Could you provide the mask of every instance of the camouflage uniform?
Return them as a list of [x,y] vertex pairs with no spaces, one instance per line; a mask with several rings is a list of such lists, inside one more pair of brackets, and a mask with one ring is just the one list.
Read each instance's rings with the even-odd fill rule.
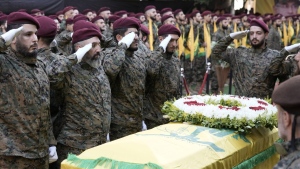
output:
[[[220,60],[215,60],[211,59],[212,67],[211,65],[212,71],[210,72],[211,82],[211,87],[212,93],[219,94],[218,91],[219,86],[218,85],[217,74],[216,76],[215,67],[216,65],[220,65]],[[225,30],[221,27],[219,27],[217,31],[212,35],[212,42],[217,42],[223,38],[224,37],[229,35],[230,34],[230,30],[228,29]]]
[[61,52],[64,56],[68,56],[72,54],[73,53],[72,44],[72,40],[71,33],[73,33],[67,30],[64,30],[64,31],[60,33],[60,34],[55,37],[56,43],[57,41],[57,45],[59,52],[60,54]]
[[[155,48],[160,44],[156,44],[159,42],[157,42],[158,36],[158,28],[155,21],[152,21],[152,25],[153,37],[153,48]],[[150,31],[149,26],[149,22],[150,21],[146,20],[141,24],[144,24]]]
[[30,159],[18,156],[0,156],[0,164],[1,168],[6,169],[46,169],[49,164],[49,157],[48,155],[44,157],[36,159]]
[[112,36],[106,36],[102,34],[101,43],[101,47],[104,48],[114,47],[118,45],[117,44],[113,38]]
[[131,53],[127,50],[126,45],[123,44],[115,48],[106,49],[105,54],[104,68],[110,80],[112,95],[112,115],[110,131],[110,139],[113,140],[135,133],[141,131],[142,125],[142,117],[143,99],[145,90],[146,68],[144,64],[145,60],[145,56],[140,56],[135,52]]
[[[65,103],[64,117],[65,121],[59,134],[57,141],[66,146],[64,150],[68,151],[69,146],[69,153],[74,149],[84,150],[102,144],[106,142],[106,137],[109,131],[111,115],[111,92],[109,82],[102,66],[95,68],[84,62],[77,63],[76,55],[72,54],[66,58],[62,58],[54,61],[47,69],[51,81],[50,81],[54,88],[63,90],[65,96],[64,105]],[[61,157],[66,153],[58,149],[58,157],[59,155],[61,160],[67,157]],[[100,57],[98,61],[100,62],[104,58]]]
[[[188,86],[188,87],[190,90],[190,94],[193,95],[198,94],[198,90],[200,89],[201,84],[203,81],[206,70],[206,59],[205,55],[201,55],[198,53],[198,49],[194,49],[197,51],[192,62],[191,63],[190,58],[185,58],[184,61],[183,65],[184,69],[184,72]],[[203,32],[203,26],[198,24],[194,24],[194,41],[199,35],[199,45],[198,47],[202,46],[203,40],[200,40],[201,32]],[[190,28],[188,25],[187,29],[190,30]]]
[[162,118],[161,107],[165,101],[169,100],[173,100],[175,98],[179,98],[180,94],[179,90],[180,84],[180,60],[175,56],[164,53],[162,48],[160,48],[152,53],[152,57],[157,57],[155,65],[159,71],[153,75],[147,76],[146,90],[143,113],[148,130],[149,129],[168,122],[167,120]]
[[[29,159],[43,160],[46,157],[48,157],[48,151],[49,145],[57,145],[52,132],[49,110],[50,89],[49,82],[47,75],[42,68],[39,61],[34,58],[27,58],[18,54],[9,47],[5,53],[0,54],[0,65],[1,69],[0,76],[0,84],[1,88],[0,101],[1,104],[0,109],[0,158],[3,158],[19,156]],[[0,162],[5,164],[0,166],[11,165],[10,161],[14,159],[5,159]],[[1,50],[4,49],[4,40],[0,38],[0,46]],[[47,168],[48,166],[46,162],[42,168]]]
[[274,26],[271,26],[268,36],[267,41],[267,47],[270,49],[276,50],[280,51],[281,49],[281,38],[279,33],[276,27],[275,29]]
[[[55,89],[50,83],[50,110],[52,122],[53,130],[54,137],[57,138],[62,126],[62,117],[63,109],[64,103],[63,105],[64,99],[63,90],[61,89]],[[38,50],[38,54],[37,59],[42,62],[42,66],[46,73],[46,67],[51,64],[51,62],[64,56],[58,55],[57,55],[51,52],[50,49],[45,48],[41,48]]]
[[286,168],[293,169],[299,169],[300,167],[300,140],[299,138],[295,140],[296,150],[294,150],[293,151],[290,140],[289,142],[285,142],[280,144],[276,143],[276,147],[277,151],[281,156],[281,158],[279,162],[275,165],[273,169],[288,169]]
[[230,64],[233,74],[235,93],[237,95],[251,97],[263,98],[270,97],[273,91],[276,80],[280,76],[284,76],[286,73],[279,70],[282,65],[282,58],[288,55],[288,51],[284,50],[280,53],[278,51],[269,49],[266,47],[263,49],[259,49],[240,47],[236,49],[227,49],[227,47],[233,40],[230,36],[226,36],[217,43],[213,49],[212,54],[212,59],[222,59]]

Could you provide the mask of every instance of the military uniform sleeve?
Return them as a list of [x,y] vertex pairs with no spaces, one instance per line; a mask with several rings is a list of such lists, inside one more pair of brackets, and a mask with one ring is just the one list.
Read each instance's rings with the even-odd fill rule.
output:
[[229,63],[231,63],[231,57],[234,56],[235,50],[237,49],[231,48],[227,48],[233,41],[233,39],[229,36],[227,36],[223,38],[217,43],[216,44],[212,50],[212,52],[211,56],[213,60],[219,60],[221,59]]
[[104,54],[103,66],[104,70],[108,76],[110,80],[114,80],[117,75],[119,72],[125,60],[125,52],[127,48],[125,44],[121,44],[112,50],[110,50]]
[[60,46],[65,46],[70,43],[71,40],[72,42],[71,32],[66,32],[68,33],[62,33],[56,40],[56,41],[59,47]]
[[289,52],[284,49],[282,49],[279,55],[275,56],[274,59],[272,59],[269,69],[269,73],[273,75],[274,76],[281,76],[291,74],[291,66],[285,62],[284,62],[286,57],[288,56]]
[[0,35],[0,52],[4,52],[7,48],[6,43],[5,45],[5,41]]
[[48,129],[49,143],[48,142],[49,146],[54,145],[58,144],[57,143],[57,142],[54,136],[53,132],[53,128],[51,119],[50,110],[49,113],[49,131]]
[[77,59],[76,54],[73,54],[67,57],[61,57],[51,62],[51,64],[47,66],[46,70],[49,77],[50,82],[53,86],[54,88],[58,89],[63,88],[63,81],[65,78],[65,73],[71,70],[71,67],[76,64],[78,60]]
[[161,65],[161,61],[163,60],[163,49],[160,47],[155,50],[156,51],[151,52],[151,56],[146,58],[145,64],[147,69],[147,76],[152,77],[153,77],[158,74],[159,69]]

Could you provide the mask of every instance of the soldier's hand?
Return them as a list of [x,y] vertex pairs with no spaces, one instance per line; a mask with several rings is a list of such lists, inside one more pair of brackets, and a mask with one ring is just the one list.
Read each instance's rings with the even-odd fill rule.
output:
[[75,53],[77,57],[78,62],[77,63],[81,62],[81,61],[84,56],[92,47],[92,43],[90,43],[88,44],[83,47],[78,49]]
[[56,150],[56,146],[52,146],[50,147],[49,148],[49,163],[53,163],[53,162],[57,161],[58,158]]
[[12,29],[9,31],[1,35],[1,36],[5,41],[7,46],[8,45],[9,45],[13,39],[23,28],[23,26],[20,27],[16,29]]
[[129,48],[134,39],[136,35],[134,32],[132,32],[128,34],[121,39],[118,43],[118,45],[122,44],[122,43],[126,44],[127,48]]
[[247,30],[238,32],[230,33],[230,37],[233,39],[240,39],[246,36],[249,31],[250,30]]
[[163,48],[164,52],[166,52],[166,48],[171,39],[171,36],[169,35],[164,39],[162,40],[159,46]]
[[291,52],[295,52],[295,51],[299,50],[300,46],[300,43],[296,43],[298,44],[289,45],[291,46],[286,46],[285,49],[286,50],[291,53]]

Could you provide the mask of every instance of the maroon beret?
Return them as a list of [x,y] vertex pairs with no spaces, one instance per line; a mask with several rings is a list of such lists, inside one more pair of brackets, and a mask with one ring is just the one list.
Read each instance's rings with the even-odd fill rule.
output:
[[137,18],[128,17],[126,18],[121,18],[117,20],[113,23],[113,29],[126,28],[134,28],[139,29],[140,27],[139,21],[138,23],[135,19]]
[[27,13],[27,10],[25,9],[20,9],[16,12],[23,12]]
[[50,18],[45,16],[40,16],[38,17],[37,18],[37,19],[40,24],[40,28],[37,32],[37,36],[42,37],[54,37],[56,34],[57,30],[57,26],[53,19]]
[[109,21],[112,23],[121,18],[121,17],[116,15],[112,15],[110,16],[109,17]]
[[58,21],[57,15],[49,15],[48,17],[54,20],[55,19],[57,19]]
[[224,17],[232,17],[232,15],[230,14],[223,14]]
[[238,15],[234,16],[233,15],[232,19],[238,19],[242,18]]
[[300,90],[299,86],[300,82],[300,76],[298,75],[293,77],[292,77],[289,79],[280,84],[277,89],[274,90],[272,96],[272,100],[274,103],[279,105],[290,114],[300,114]]
[[272,13],[267,13],[265,14],[264,15],[264,16],[273,15]]
[[144,12],[145,12],[151,9],[156,9],[156,7],[152,5],[149,5],[144,8]]
[[97,38],[101,39],[101,35],[99,30],[86,28],[81,28],[83,29],[76,30],[73,34],[72,39],[72,43],[74,44],[78,42],[83,41],[87,39],[89,39],[93,37],[99,37]]
[[140,30],[147,35],[149,35],[150,34],[149,30],[145,25],[141,24],[140,24]]
[[36,26],[38,30],[40,27],[40,25],[36,18],[35,18],[32,16],[24,12],[13,12],[9,14],[7,18],[7,22],[8,26],[10,24],[32,24]]
[[97,17],[93,18],[91,22],[94,23],[99,20],[101,19],[104,20],[104,18],[98,15],[99,16],[95,16]]
[[72,6],[68,6],[63,9],[63,14],[64,14],[69,11],[74,9],[76,8]]
[[92,12],[92,10],[90,9],[86,9],[82,11],[82,14],[85,15],[90,12]]
[[101,12],[106,11],[110,11],[110,8],[108,7],[101,7],[98,11],[98,16]]
[[118,11],[114,13],[114,15],[118,15],[118,16],[122,17],[122,15],[127,14],[127,11],[123,10],[119,11]]
[[181,34],[180,30],[173,25],[167,24],[169,25],[163,25],[159,28],[158,33],[159,36],[161,36],[169,34],[177,34],[179,37]]
[[173,17],[172,15],[164,15],[163,17],[162,15],[161,21],[162,25],[164,22],[165,21],[170,18],[174,18]]
[[174,16],[178,15],[180,12],[183,12],[182,9],[178,9],[173,12]]
[[78,22],[74,23],[73,30],[74,32],[81,29],[86,28],[90,29],[94,29],[98,30],[99,28],[94,24],[93,23],[82,20],[79,20],[81,21],[76,21]]
[[79,15],[74,16],[73,21],[73,23],[75,23],[80,20],[89,21],[89,18],[86,16],[81,14],[77,14]]
[[0,14],[0,21],[4,21],[7,20],[8,16],[4,14]]
[[265,32],[269,32],[269,28],[268,27],[265,23],[264,21],[256,19],[252,19],[254,20],[251,20],[250,24],[250,28],[252,26],[257,26],[262,28]]
[[263,20],[265,23],[270,21],[272,19],[268,17],[264,18]]
[[57,16],[62,15],[63,15],[63,11],[62,10],[57,12],[56,13]]
[[145,16],[144,13],[138,13],[134,16],[139,19],[141,16]]
[[212,13],[211,11],[205,11],[200,15],[203,17]]
[[68,18],[67,20],[66,18],[66,24],[69,25],[67,24],[71,25],[69,24],[74,24],[74,20],[72,18]]
[[273,21],[273,22],[277,20],[281,20],[281,17],[276,16],[278,17],[275,16],[270,19]]
[[135,13],[133,12],[129,12],[128,15],[128,17],[135,17]]
[[172,12],[172,8],[165,8],[161,9],[160,13],[163,15],[164,13],[168,12]]
[[190,14],[190,17],[195,17],[197,13],[200,13],[200,11],[196,10],[194,11]]
[[284,16],[283,15],[278,13],[279,14],[277,14],[274,16],[280,17]]
[[32,9],[31,12],[31,14],[36,14],[34,13],[43,12],[41,10],[37,9]]
[[224,20],[227,20],[227,18],[223,16],[222,16],[218,18],[216,24],[218,24]]

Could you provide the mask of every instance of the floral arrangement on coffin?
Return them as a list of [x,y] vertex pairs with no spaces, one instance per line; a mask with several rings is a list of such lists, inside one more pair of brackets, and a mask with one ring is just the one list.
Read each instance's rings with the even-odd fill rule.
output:
[[272,130],[273,128],[277,126],[277,119],[276,115],[277,111],[276,107],[264,100],[253,98],[243,97],[232,95],[211,95],[213,96],[205,95],[204,96],[198,95],[194,95],[181,98],[173,102],[169,101],[165,102],[162,108],[162,112],[166,115],[163,116],[173,122],[186,122],[207,127],[222,129],[231,129],[236,131],[241,134],[245,134],[250,133],[252,128],[264,127]]

